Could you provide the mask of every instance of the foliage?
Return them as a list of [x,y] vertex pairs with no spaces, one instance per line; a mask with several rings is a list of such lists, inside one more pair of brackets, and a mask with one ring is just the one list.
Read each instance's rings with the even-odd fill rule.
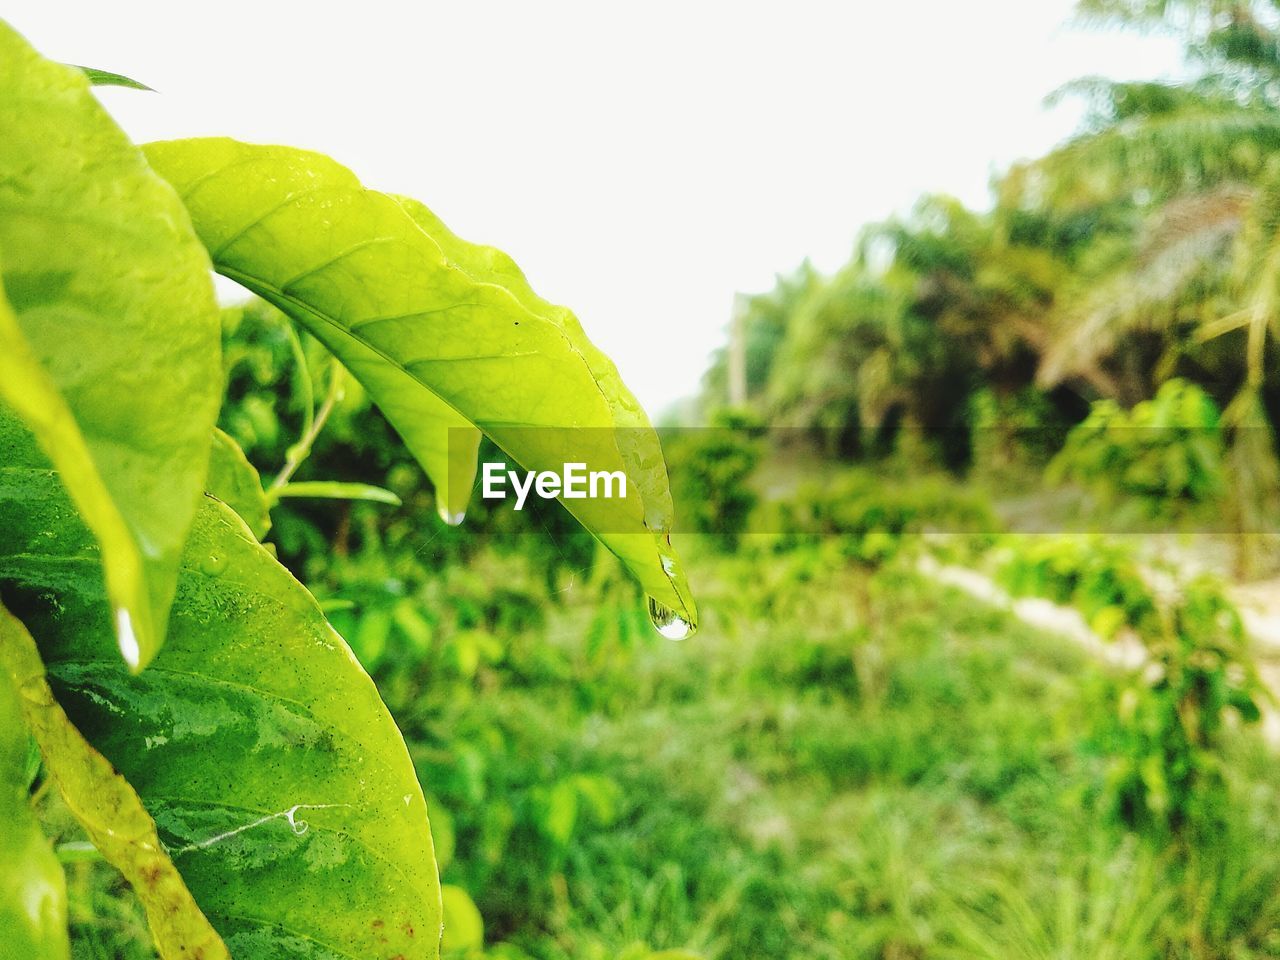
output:
[[725,410],[717,413],[708,427],[691,430],[687,436],[667,445],[674,473],[679,478],[677,490],[686,528],[715,537],[730,549],[735,548],[748,526],[751,513],[760,498],[750,486],[750,480],[764,453],[762,440],[763,426],[752,413]]
[[1105,639],[1114,639],[1121,629],[1152,630],[1157,616],[1153,596],[1132,549],[1124,543],[1097,536],[1080,537],[1030,538],[1015,535],[1007,538],[996,568],[999,581],[1012,595],[1042,597],[1078,610],[1094,632]]
[[[1280,49],[1274,12],[1266,2],[1081,4],[1088,14],[1131,24],[1173,26],[1185,39],[1196,73],[1186,84],[1082,78],[1054,96],[1084,98],[1087,114],[1079,133],[1059,148],[997,178],[991,211],[972,211],[945,197],[925,197],[910,216],[865,228],[850,263],[828,277],[805,270],[750,301],[748,332],[773,350],[751,402],[767,421],[812,429],[826,451],[848,457],[879,453],[904,427],[929,441],[941,461],[954,469],[989,455],[966,412],[978,403],[1000,463],[1026,412],[1011,399],[1037,390],[1048,406],[1038,417],[1055,429],[1081,419],[1096,399],[1128,409],[1155,396],[1160,385],[1175,376],[1202,389],[1223,411],[1224,442],[1244,441],[1260,488],[1232,490],[1240,514],[1254,512],[1277,495],[1275,429],[1280,420],[1280,380],[1276,375],[1277,284],[1276,149],[1280,139]],[[708,403],[719,396],[717,379],[704,391]]]
[[[745,379],[748,401],[758,401],[770,380],[778,347],[785,339],[792,314],[805,297],[821,285],[821,277],[807,260],[791,275],[779,276],[772,291],[747,298],[741,319],[744,341]],[[712,357],[703,379],[703,395],[711,406],[728,402],[728,350],[720,347]]]
[[1222,731],[1230,715],[1250,724],[1258,720],[1264,694],[1239,614],[1216,579],[1202,575],[1161,590],[1154,588],[1127,545],[1091,538],[1064,538],[1026,543],[1011,539],[1000,576],[1014,595],[1042,596],[1078,608],[1094,631],[1106,639],[1129,636],[1141,643],[1142,662],[1107,690],[1091,744],[1109,761],[1102,793],[1124,823],[1148,829],[1213,831],[1220,823],[1226,803],[1221,750]]
[[960,490],[940,476],[905,482],[887,482],[885,477],[865,471],[851,471],[830,482],[802,486],[791,500],[777,503],[777,520],[784,535],[778,546],[785,546],[814,537],[834,539],[846,557],[873,565],[884,563],[902,550],[918,545],[924,537],[958,534],[973,548],[998,531],[999,523],[982,495]]
[[1070,480],[1089,490],[1103,507],[1122,506],[1127,499],[1137,501],[1148,515],[1159,516],[1187,506],[1220,500],[1224,489],[1224,441],[1219,412],[1211,398],[1195,385],[1175,378],[1162,384],[1155,397],[1126,411],[1109,399],[1094,403],[1088,417],[1070,431],[1064,446],[1047,469],[1050,482]]
[[[748,408],[670,444],[681,519],[715,535],[679,544],[697,556],[706,644],[676,647],[655,638],[642,604],[666,631],[685,632],[696,617],[668,538],[673,513],[661,450],[645,416],[568,311],[542,301],[505,254],[461,240],[417,201],[366,189],[351,172],[317,153],[217,139],[132,146],[86,87],[127,77],[48,63],[0,24],[0,31],[0,500],[0,950],[46,958],[389,956],[457,960],[844,960],[849,957],[1257,958],[1280,955],[1280,780],[1256,728],[1268,703],[1231,589],[1108,539],[1002,536],[1021,511],[1051,526],[1061,498],[1039,484],[1042,464],[1110,506],[1136,501],[1159,524],[1196,509],[1222,511],[1240,531],[1269,529],[1277,497],[1277,77],[1275,15],[1262,4],[1089,0],[1084,12],[1182,31],[1200,75],[1186,85],[1085,79],[1062,92],[1089,101],[1078,137],[1000,178],[987,212],[929,195],[910,214],[864,229],[849,263],[829,277],[807,265],[743,304]],[[477,456],[549,467],[567,458],[572,435],[605,463],[624,466],[642,495],[614,511],[469,502]],[[1138,665],[1116,668],[944,583],[943,563],[990,569],[1010,593],[1067,604]],[[211,266],[258,295],[219,313],[207,278]],[[721,350],[704,381],[703,415],[722,405],[729,360]],[[799,456],[775,428],[796,428],[823,456]]]
[[[0,593],[0,681],[41,748],[43,772],[99,852],[130,881],[163,958],[389,956],[410,960],[440,955],[441,893],[424,797],[404,742],[371,681],[311,595],[261,542],[283,498],[348,498],[398,506],[399,496],[356,479],[293,479],[345,395],[348,374],[374,397],[428,474],[451,523],[465,507],[481,432],[533,466],[574,455],[625,474],[637,494],[614,512],[578,508],[579,518],[644,586],[659,625],[691,632],[697,618],[669,539],[671,501],[657,436],[610,362],[591,345],[570,313],[539,299],[504,254],[460,241],[420,203],[364,190],[347,170],[314,153],[216,140],[175,141],[139,149],[119,130],[90,92],[90,81],[121,84],[125,77],[52,64],[0,23],[0,144]],[[270,411],[241,406],[228,434],[213,429],[222,395],[219,316],[210,279],[211,266],[270,298],[329,352],[325,396],[316,407],[309,345],[289,326],[279,327],[296,370],[300,432],[268,487],[234,439],[234,431],[272,430]],[[29,770],[12,762],[27,744],[21,733],[5,747],[3,791],[13,809],[6,846],[32,870],[23,885],[5,871],[0,932],[48,957],[68,957],[68,943],[53,926],[63,915],[61,875],[28,829]],[[315,546],[305,525],[284,523],[278,532],[296,556]],[[401,610],[396,622],[419,642],[427,631]],[[473,944],[462,918],[452,946]]]
[[[1193,957],[1212,957],[1236,936],[1265,956],[1266,926],[1248,927],[1248,906],[1203,878],[1185,901],[1180,863],[1131,841],[1100,804],[1081,809],[1078,801],[1104,774],[1082,741],[1091,734],[1092,692],[1079,681],[1097,670],[1076,650],[913,573],[883,573],[873,591],[875,617],[864,632],[847,625],[849,572],[838,565],[819,568],[801,589],[804,618],[776,617],[759,590],[778,558],[745,552],[716,558],[716,582],[699,589],[709,623],[731,618],[734,637],[712,630],[693,653],[642,643],[595,667],[587,654],[580,606],[557,612],[543,634],[560,670],[536,669],[527,653],[509,656],[471,684],[478,696],[440,690],[426,678],[405,697],[403,709],[422,715],[423,754],[435,782],[446,785],[459,841],[444,878],[474,894],[490,936],[541,960],[619,956],[632,942],[693,949],[711,960],[756,955],[802,958],[973,955],[977,933],[1013,954],[1040,927],[1058,945],[1090,942],[1099,953],[1137,942],[1157,956],[1175,955],[1191,936],[1206,936],[1195,911],[1211,907],[1236,917]],[[1275,774],[1261,746],[1256,769],[1238,758],[1245,744],[1224,730],[1233,835],[1199,848],[1204,871],[1246,868],[1275,896],[1274,851],[1262,838],[1274,834],[1272,788],[1240,778]],[[552,858],[537,818],[548,789],[582,774],[614,781],[620,800],[612,820],[579,819],[561,858]],[[862,648],[875,648],[879,659],[855,659]]]
[[972,475],[981,476],[1005,488],[1015,487],[1021,475],[1037,476],[1055,453],[1061,448],[1070,428],[1069,414],[1054,404],[1047,393],[1035,387],[1026,387],[1011,394],[1002,395],[989,388],[979,390],[970,397],[969,415],[972,425]]

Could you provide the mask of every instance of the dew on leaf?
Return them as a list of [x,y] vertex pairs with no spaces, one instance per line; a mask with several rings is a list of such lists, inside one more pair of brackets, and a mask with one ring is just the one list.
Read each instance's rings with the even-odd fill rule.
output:
[[648,597],[648,607],[650,619],[656,629],[664,638],[672,640],[683,640],[694,634],[694,627],[678,613],[653,597]]
[[228,564],[228,558],[226,554],[218,552],[212,552],[203,558],[200,565],[201,571],[205,574],[212,577],[220,576],[226,568]]

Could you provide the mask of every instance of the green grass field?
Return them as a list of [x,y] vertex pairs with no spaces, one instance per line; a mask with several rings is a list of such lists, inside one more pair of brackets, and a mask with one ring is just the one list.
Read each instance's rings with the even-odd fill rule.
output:
[[[791,601],[811,611],[805,623],[751,616],[743,599],[758,571],[726,559],[708,596],[710,629],[688,644],[644,642],[605,661],[585,656],[573,616],[553,624],[548,636],[567,668],[555,678],[496,671],[477,696],[401,711],[424,776],[456,816],[457,855],[444,876],[473,890],[493,936],[541,958],[616,958],[630,944],[690,949],[707,958],[1104,957],[1254,957],[1280,955],[1280,790],[1274,763],[1252,733],[1232,742],[1233,808],[1227,830],[1213,847],[1156,850],[1112,826],[1091,802],[1106,771],[1080,745],[1103,671],[1063,639],[1037,634],[1008,616],[911,574],[885,574],[872,586],[872,624],[848,623],[849,574],[837,571],[808,584]],[[617,784],[616,808],[597,819],[586,802],[564,844],[516,827],[495,863],[485,856],[494,805],[515,809],[518,825],[537,792],[581,774]],[[447,731],[438,754],[432,747],[433,731]]]

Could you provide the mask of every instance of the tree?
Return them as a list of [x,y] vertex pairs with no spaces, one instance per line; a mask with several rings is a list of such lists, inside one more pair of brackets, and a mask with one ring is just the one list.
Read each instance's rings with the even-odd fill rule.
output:
[[1199,75],[1190,84],[1116,83],[1090,77],[1066,89],[1089,97],[1090,114],[1084,130],[1066,145],[1009,177],[1004,198],[1034,209],[1104,209],[1133,222],[1132,241],[1105,240],[1051,318],[1051,338],[1040,373],[1043,384],[1082,374],[1107,394],[1130,404],[1152,396],[1157,382],[1175,374],[1203,381],[1226,407],[1224,419],[1233,430],[1233,508],[1240,532],[1263,530],[1280,488],[1273,429],[1280,416],[1280,381],[1271,362],[1280,325],[1280,238],[1276,191],[1280,190],[1280,35],[1271,5],[1241,0],[1158,2],[1151,0],[1084,0],[1082,13],[1144,28],[1165,27],[1181,31]]
[[[823,279],[807,259],[796,271],[788,275],[778,274],[773,290],[748,297],[743,323],[746,360],[746,383],[748,399],[758,401],[769,380],[779,347],[786,337],[791,318],[805,298],[821,285]],[[728,391],[728,349],[722,347],[715,351],[702,381],[703,406],[711,409],[726,402]]]

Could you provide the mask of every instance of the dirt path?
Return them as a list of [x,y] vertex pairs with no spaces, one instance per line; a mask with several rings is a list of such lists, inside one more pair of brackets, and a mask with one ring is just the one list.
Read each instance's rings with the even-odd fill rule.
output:
[[[919,571],[938,582],[958,588],[981,601],[1010,612],[1028,625],[1068,638],[1105,662],[1128,670],[1140,666],[1145,658],[1140,642],[1132,638],[1119,638],[1113,641],[1104,640],[1091,630],[1078,611],[1040,598],[1013,598],[989,577],[978,570],[940,564],[933,557],[925,556],[919,561]],[[1280,699],[1280,579],[1233,586],[1229,592],[1238,605],[1247,630],[1254,642],[1261,678],[1273,695]],[[1261,727],[1264,738],[1274,747],[1280,748],[1280,710],[1275,703],[1263,705]]]

